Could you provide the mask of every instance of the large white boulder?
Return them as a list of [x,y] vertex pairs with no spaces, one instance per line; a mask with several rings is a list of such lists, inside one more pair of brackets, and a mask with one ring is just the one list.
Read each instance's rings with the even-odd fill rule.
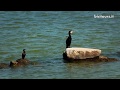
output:
[[101,52],[101,50],[100,49],[86,48],[81,48],[73,47],[71,48],[66,48],[65,53],[67,57],[67,58],[74,59],[82,59],[93,58],[99,56],[100,56]]

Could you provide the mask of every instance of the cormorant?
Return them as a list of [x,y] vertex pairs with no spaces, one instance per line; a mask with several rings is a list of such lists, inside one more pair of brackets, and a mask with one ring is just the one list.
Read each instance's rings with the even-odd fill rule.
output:
[[25,49],[23,49],[22,55],[22,59],[24,59],[26,55]]
[[71,39],[71,35],[73,31],[71,29],[68,33],[69,35],[67,39],[66,40],[66,48],[70,48],[72,37]]

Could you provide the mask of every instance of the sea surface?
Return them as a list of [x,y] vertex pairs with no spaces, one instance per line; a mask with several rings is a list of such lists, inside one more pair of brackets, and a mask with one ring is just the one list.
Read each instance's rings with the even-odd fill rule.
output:
[[[10,62],[18,59],[21,58],[21,54],[23,49],[26,49],[26,58],[31,61],[36,62],[38,63],[34,65],[23,66],[25,67],[11,68],[6,68],[0,69],[0,79],[120,79],[120,11],[0,11],[0,63],[5,63],[9,64]],[[66,47],[65,42],[68,35],[68,30],[73,30],[71,47],[75,47],[92,48],[101,49],[102,51],[102,55],[112,58],[115,58],[119,60],[115,62],[101,62],[97,63],[93,62],[85,62],[69,63],[65,63],[62,55]],[[114,18],[94,18],[94,15],[114,15]]]

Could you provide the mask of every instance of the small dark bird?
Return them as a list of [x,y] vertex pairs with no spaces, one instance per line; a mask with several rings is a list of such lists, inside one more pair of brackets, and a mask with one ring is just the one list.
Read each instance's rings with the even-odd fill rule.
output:
[[22,55],[22,59],[24,59],[26,55],[25,49],[23,49]]
[[68,33],[69,35],[67,39],[66,40],[66,48],[70,48],[72,37],[71,39],[71,35],[73,32],[71,29]]

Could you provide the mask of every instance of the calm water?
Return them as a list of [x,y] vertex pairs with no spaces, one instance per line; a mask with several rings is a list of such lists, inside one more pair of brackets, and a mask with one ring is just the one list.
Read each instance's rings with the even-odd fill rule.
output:
[[[97,48],[102,50],[102,54],[106,56],[115,58],[120,59],[120,54],[116,53],[120,51],[120,11],[0,11],[0,63],[8,63],[8,65],[11,60],[15,60],[21,58],[21,54],[23,49],[25,48],[27,54],[26,58],[32,61],[38,62],[38,64],[36,65],[30,65],[25,67],[0,69],[0,78],[3,79],[86,79],[107,78],[111,79],[116,78],[114,79],[120,78],[120,63],[119,61],[115,62],[104,62],[98,63],[88,62],[68,63],[64,63],[63,59],[62,54],[65,49],[65,41],[69,30],[73,30],[74,32],[72,35],[72,42],[71,47]],[[114,15],[114,18],[94,18],[94,15]]]

